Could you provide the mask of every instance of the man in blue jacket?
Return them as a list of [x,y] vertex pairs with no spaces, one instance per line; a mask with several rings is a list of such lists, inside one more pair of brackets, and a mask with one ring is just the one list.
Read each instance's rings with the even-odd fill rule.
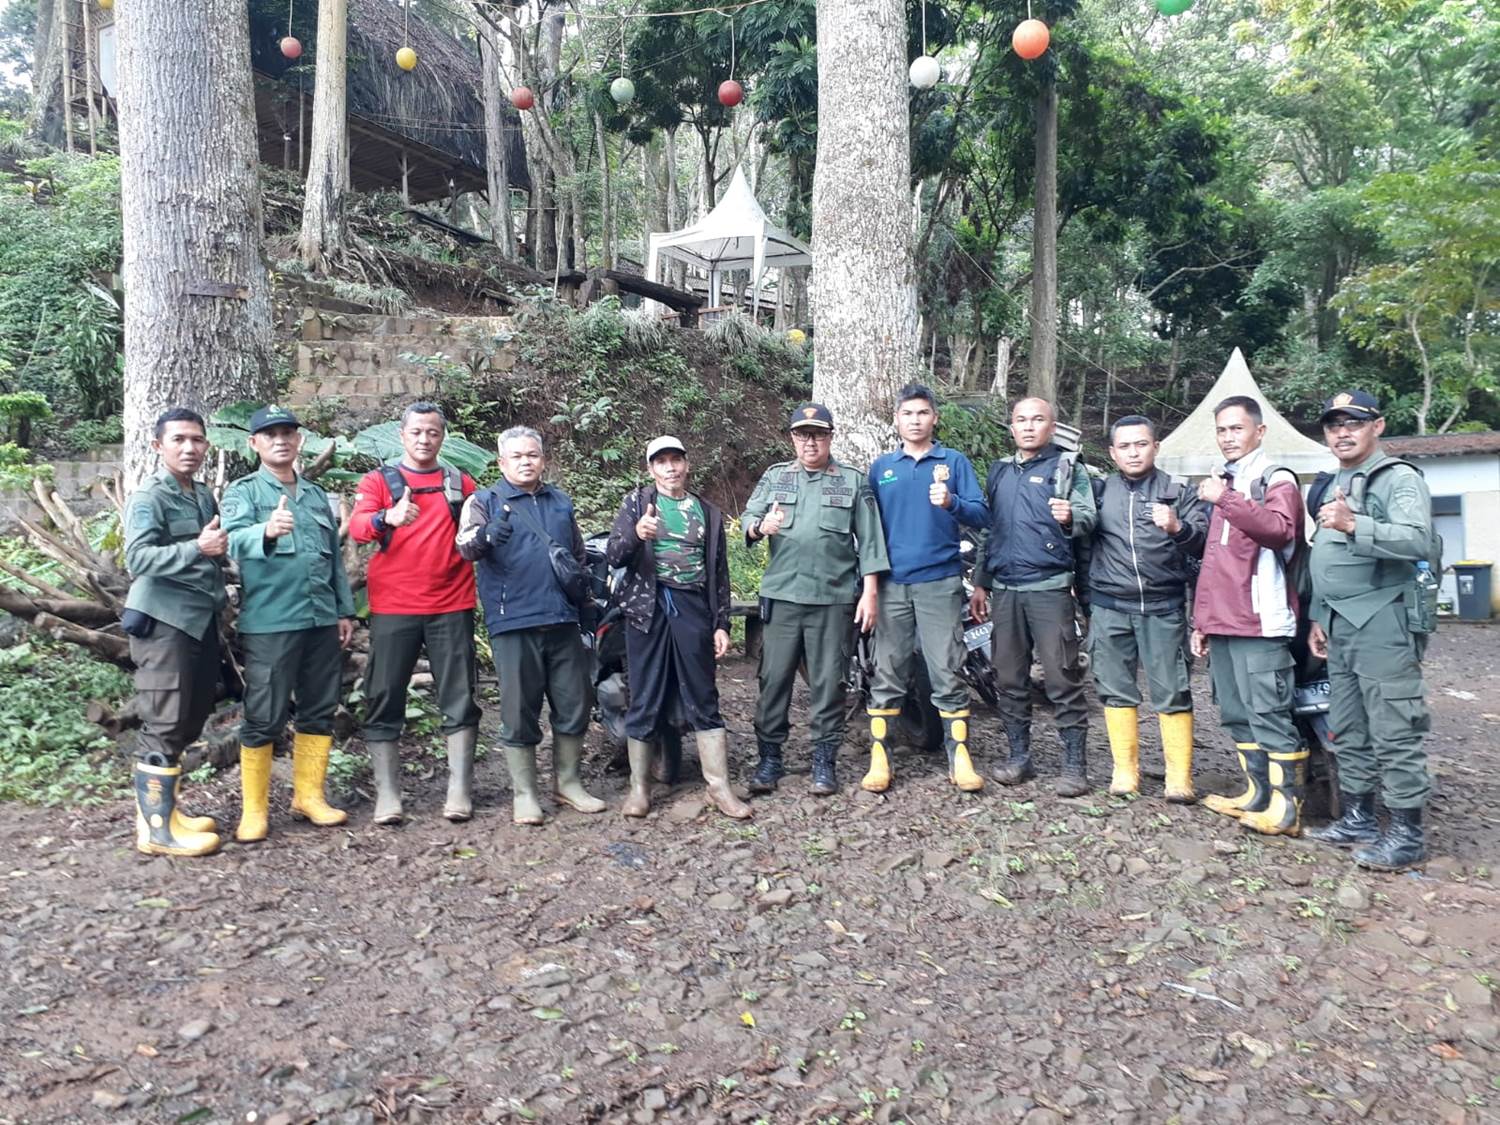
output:
[[880,512],[891,570],[882,580],[875,638],[875,674],[870,694],[871,763],[861,787],[874,793],[886,790],[892,777],[885,740],[890,720],[900,713],[918,640],[932,685],[931,700],[943,719],[950,780],[964,792],[982,789],[984,780],[974,770],[968,749],[970,712],[968,688],[960,673],[966,656],[962,615],[964,591],[960,553],[960,526],[983,528],[990,520],[973,467],[963,454],[939,444],[933,436],[938,414],[931,389],[913,382],[900,389],[895,421],[902,448],[876,459],[868,475]]
[[548,550],[554,542],[569,547],[581,568],[586,556],[570,497],[542,480],[546,464],[541,436],[533,429],[517,426],[502,432],[498,442],[503,480],[470,496],[462,507],[456,544],[461,556],[477,563],[478,590],[491,640],[493,657],[501,688],[501,740],[513,786],[513,819],[516,824],[538,825],[543,822],[536,777],[536,748],[541,739],[540,713],[544,695],[551,709],[555,798],[582,813],[601,813],[606,805],[583,789],[579,774],[584,742],[593,704],[588,661],[581,639],[578,609],[557,580]]
[[991,464],[985,492],[992,518],[975,572],[971,609],[976,622],[990,617],[993,591],[992,651],[1010,759],[994,771],[996,781],[1012,786],[1033,778],[1030,735],[1030,670],[1033,648],[1043,667],[1046,690],[1062,744],[1062,769],[1054,790],[1061,796],[1081,796],[1089,790],[1086,774],[1087,708],[1075,621],[1073,542],[1090,536],[1098,517],[1086,469],[1053,442],[1056,424],[1054,406],[1041,398],[1026,398],[1013,406],[1011,428],[1017,454]]

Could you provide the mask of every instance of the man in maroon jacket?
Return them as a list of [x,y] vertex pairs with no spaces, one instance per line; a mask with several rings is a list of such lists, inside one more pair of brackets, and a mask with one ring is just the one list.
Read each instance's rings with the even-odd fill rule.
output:
[[439,463],[438,457],[446,434],[446,420],[436,404],[416,401],[404,410],[401,427],[402,462],[368,473],[360,482],[349,531],[356,541],[380,543],[368,566],[370,655],[366,675],[367,716],[364,731],[377,790],[374,822],[397,825],[403,816],[399,776],[399,743],[406,712],[407,691],[413,668],[425,646],[432,672],[447,742],[450,781],[443,815],[454,822],[470,819],[472,775],[480,710],[475,698],[476,678],[474,631],[475,585],[473,566],[460,556],[455,545],[456,513],[476,485],[468,475]]
[[1191,649],[1195,657],[1207,656],[1222,724],[1234,737],[1247,784],[1239,797],[1208,796],[1203,803],[1216,812],[1238,818],[1243,827],[1266,834],[1298,834],[1307,749],[1302,746],[1292,718],[1294,662],[1290,647],[1297,630],[1297,593],[1288,578],[1288,565],[1303,539],[1304,507],[1297,478],[1291,470],[1273,465],[1261,447],[1266,432],[1260,403],[1243,395],[1221,401],[1215,412],[1216,439],[1227,462],[1222,471],[1206,478],[1199,486],[1199,497],[1213,506],[1196,594]]

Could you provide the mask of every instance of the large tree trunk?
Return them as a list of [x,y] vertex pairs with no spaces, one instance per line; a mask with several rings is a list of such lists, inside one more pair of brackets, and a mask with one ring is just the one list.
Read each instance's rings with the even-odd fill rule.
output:
[[349,189],[347,115],[347,0],[320,0],[313,116],[299,251],[305,267],[321,274],[344,255],[346,242],[345,219],[345,199]]
[[124,236],[125,466],[127,489],[153,470],[156,459],[149,447],[155,417],[168,406],[184,405],[205,413],[239,400],[267,400],[273,394],[270,285],[262,255],[263,231],[246,0],[131,0],[117,9],[120,97],[121,197]]
[[37,0],[36,20],[33,47],[31,76],[33,99],[28,126],[28,133],[55,147],[63,141],[63,73],[66,62],[65,37],[65,0]]
[[500,81],[501,54],[496,33],[485,20],[477,22],[480,49],[485,119],[487,183],[491,239],[505,257],[514,260],[517,255],[509,192],[508,143],[502,107],[504,96]]
[[862,468],[888,447],[895,394],[914,367],[918,318],[910,217],[909,118],[906,67],[907,28],[904,5],[896,0],[817,0],[819,127],[812,204],[812,233],[816,259],[811,288],[815,355],[814,396],[833,411],[837,428],[834,451],[841,460]]
[[1058,109],[1055,83],[1048,79],[1036,99],[1035,192],[1033,231],[1033,273],[1031,286],[1028,394],[1055,403],[1057,392],[1057,147]]

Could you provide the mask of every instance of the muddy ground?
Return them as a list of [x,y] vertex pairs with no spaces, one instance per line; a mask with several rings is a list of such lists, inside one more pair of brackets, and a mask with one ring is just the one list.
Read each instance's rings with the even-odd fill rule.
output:
[[[367,794],[350,793],[348,830],[316,830],[287,818],[285,763],[279,761],[272,840],[197,861],[150,860],[133,852],[128,803],[85,814],[7,807],[0,828],[0,947],[7,986],[0,1015],[0,1121],[300,1122],[313,1120],[831,1122],[1500,1121],[1500,896],[1493,875],[1500,825],[1500,627],[1446,627],[1428,660],[1434,723],[1433,857],[1424,873],[1385,877],[1355,870],[1346,855],[1293,840],[1250,838],[1204,809],[1163,804],[1155,745],[1145,797],[1130,802],[1108,799],[1102,723],[1092,732],[1094,795],[1060,801],[1045,783],[966,796],[948,787],[939,760],[901,753],[894,789],[882,799],[856,791],[862,765],[851,741],[835,799],[807,796],[807,746],[792,749],[793,776],[743,824],[704,811],[696,779],[665,793],[646,822],[562,812],[539,831],[510,825],[508,786],[498,754],[480,763],[477,819],[458,827],[441,820],[443,774],[411,746],[407,825],[374,829]],[[732,660],[720,675],[742,768],[750,761],[753,667]],[[1208,711],[1198,726],[1200,790],[1228,786],[1229,755]],[[231,829],[239,808],[234,771],[195,792]],[[626,781],[594,753],[590,780],[617,808]],[[976,717],[980,761],[996,756],[994,721]],[[1040,717],[1045,767],[1055,768],[1056,743]]]

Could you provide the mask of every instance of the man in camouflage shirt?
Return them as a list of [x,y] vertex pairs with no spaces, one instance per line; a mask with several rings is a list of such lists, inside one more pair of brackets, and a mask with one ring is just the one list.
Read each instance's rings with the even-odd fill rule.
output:
[[750,809],[729,786],[727,730],[720,714],[714,663],[728,652],[730,593],[723,513],[709,501],[687,490],[689,465],[683,444],[666,434],[650,442],[645,453],[653,482],[627,494],[612,527],[607,549],[609,565],[627,568],[620,596],[627,621],[626,641],[630,699],[626,720],[631,779],[629,796],[622,810],[626,816],[644,817],[650,808],[650,769],[654,736],[664,721],[681,723],[695,731],[702,771],[712,800],[722,813],[737,818],[749,817]]

